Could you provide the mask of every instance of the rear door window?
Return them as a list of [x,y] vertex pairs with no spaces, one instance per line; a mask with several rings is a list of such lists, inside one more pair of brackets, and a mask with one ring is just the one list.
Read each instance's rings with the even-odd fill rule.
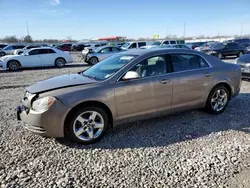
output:
[[112,52],[117,52],[121,50],[118,48],[112,47],[111,50],[112,48]]
[[139,42],[138,44],[139,48],[143,46],[146,46],[146,42]]
[[172,63],[174,73],[175,72],[185,71],[188,70],[204,68],[209,67],[209,66],[205,60],[199,56],[190,54],[171,54],[170,56]]

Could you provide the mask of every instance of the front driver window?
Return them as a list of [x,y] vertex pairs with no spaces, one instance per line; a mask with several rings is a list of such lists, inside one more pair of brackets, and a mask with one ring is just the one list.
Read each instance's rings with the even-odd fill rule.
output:
[[163,74],[167,72],[167,68],[166,63],[164,56],[156,56],[144,60],[139,63],[133,67],[130,71],[134,71],[138,73],[142,78],[147,77],[159,75]]
[[33,50],[29,52],[29,55],[36,55],[40,54],[40,50],[36,49],[37,50]]
[[105,53],[110,52],[110,48],[105,48],[101,50],[101,53]]

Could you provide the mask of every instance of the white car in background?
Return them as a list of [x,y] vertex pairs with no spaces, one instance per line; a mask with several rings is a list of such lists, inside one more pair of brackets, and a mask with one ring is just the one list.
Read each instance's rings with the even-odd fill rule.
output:
[[73,61],[72,57],[68,52],[64,52],[55,48],[43,47],[39,48],[35,48],[28,51],[20,55],[8,55],[0,58],[0,65],[4,70],[8,69],[12,71],[14,71],[18,70],[22,68],[39,67],[47,67],[52,66],[61,67],[65,66],[66,63],[72,63]]

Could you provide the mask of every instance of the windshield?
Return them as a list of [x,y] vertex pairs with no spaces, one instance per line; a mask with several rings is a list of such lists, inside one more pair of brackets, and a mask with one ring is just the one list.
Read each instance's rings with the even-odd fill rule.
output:
[[134,55],[118,54],[117,54],[106,59],[95,65],[83,72],[82,73],[83,76],[85,76],[93,78],[97,80],[105,80],[109,78],[110,76],[114,74],[118,71],[125,65],[131,61],[136,57],[138,56]]
[[159,46],[161,44],[158,40],[157,42],[153,42],[152,45],[156,45]]
[[121,46],[123,48],[128,48],[130,44],[131,43],[126,43]]

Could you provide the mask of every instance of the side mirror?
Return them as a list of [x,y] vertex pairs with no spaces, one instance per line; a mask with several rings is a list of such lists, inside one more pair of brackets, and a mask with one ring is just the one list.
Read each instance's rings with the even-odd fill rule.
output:
[[129,80],[136,79],[140,78],[140,76],[137,72],[133,71],[129,71],[123,76],[122,80]]

